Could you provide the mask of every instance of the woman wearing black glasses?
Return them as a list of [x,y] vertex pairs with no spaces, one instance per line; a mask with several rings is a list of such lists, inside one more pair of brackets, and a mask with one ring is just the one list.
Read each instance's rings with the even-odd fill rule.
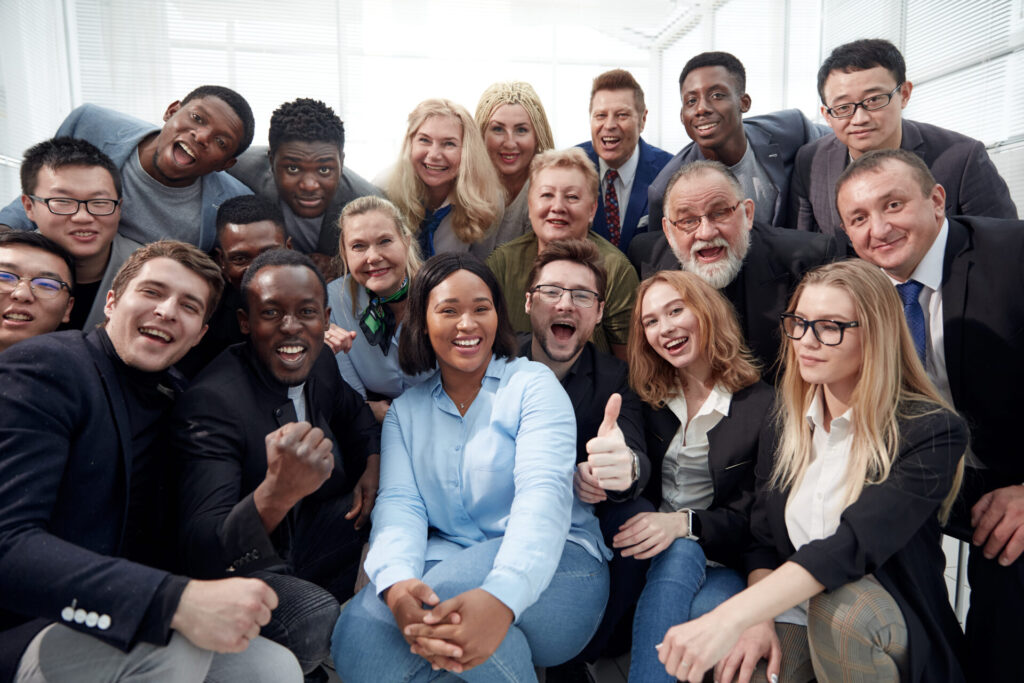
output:
[[861,261],[844,261],[813,270],[801,281],[782,320],[784,372],[779,389],[777,447],[758,458],[758,495],[750,518],[754,543],[746,555],[749,587],[704,617],[669,629],[658,655],[668,671],[686,681],[700,681],[705,671],[716,665],[716,681],[747,680],[760,657],[769,659],[754,678],[776,680],[782,663],[782,681],[961,681],[958,657],[963,637],[947,597],[939,529],[958,491],[967,436],[966,427],[932,387],[917,356],[895,288],[880,270]]

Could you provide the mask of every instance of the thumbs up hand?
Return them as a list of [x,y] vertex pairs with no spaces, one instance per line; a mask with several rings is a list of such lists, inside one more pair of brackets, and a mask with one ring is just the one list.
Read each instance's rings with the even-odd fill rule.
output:
[[621,395],[617,393],[611,396],[606,405],[604,419],[599,428],[597,437],[588,441],[586,446],[591,472],[604,490],[619,491],[628,489],[634,483],[633,470],[634,455],[626,445],[623,433],[617,424],[622,401]]

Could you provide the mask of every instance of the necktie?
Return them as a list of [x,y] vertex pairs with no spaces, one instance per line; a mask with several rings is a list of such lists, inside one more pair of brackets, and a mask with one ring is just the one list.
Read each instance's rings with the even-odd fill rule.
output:
[[919,295],[923,287],[921,283],[914,280],[909,280],[905,283],[896,285],[897,290],[902,301],[906,320],[919,357],[924,364],[926,356],[926,324],[923,310],[919,301]]
[[606,220],[609,234],[609,240],[615,247],[619,245],[621,233],[620,228],[619,203],[615,187],[614,182],[619,176],[618,172],[614,169],[608,169],[605,176],[605,182],[606,186],[604,198],[604,204]]

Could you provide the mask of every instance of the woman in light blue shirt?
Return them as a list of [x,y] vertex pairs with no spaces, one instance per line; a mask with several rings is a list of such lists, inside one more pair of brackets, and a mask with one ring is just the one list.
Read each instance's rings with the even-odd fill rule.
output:
[[[364,196],[346,204],[339,220],[340,239],[339,250],[343,276],[328,285],[328,300],[332,327],[327,339],[335,353],[342,378],[366,399],[378,422],[382,421],[391,401],[409,387],[423,380],[427,375],[409,376],[400,369],[397,338],[405,312],[410,281],[421,264],[416,241],[393,204],[380,196]],[[342,342],[350,340],[351,346]]]
[[411,288],[407,321],[400,338],[402,368],[411,375],[436,366],[439,371],[395,400],[383,424],[381,487],[374,512],[370,551],[365,566],[371,582],[343,611],[333,635],[332,652],[340,677],[347,681],[431,681],[443,667],[465,681],[537,681],[534,666],[551,666],[568,660],[586,644],[599,622],[608,594],[607,556],[595,516],[572,495],[572,479],[575,457],[575,423],[572,405],[553,374],[541,364],[514,358],[515,342],[496,280],[479,260],[464,254],[440,254],[427,262]]

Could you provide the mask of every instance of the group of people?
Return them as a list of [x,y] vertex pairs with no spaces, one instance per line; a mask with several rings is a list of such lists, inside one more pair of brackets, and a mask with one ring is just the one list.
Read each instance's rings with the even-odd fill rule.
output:
[[[344,125],[330,107],[305,97],[280,106],[271,117],[267,147],[252,146],[254,121],[246,100],[228,88],[204,85],[168,107],[161,128],[88,104],[73,111],[53,138],[24,152],[21,195],[0,216],[0,429],[0,680],[324,681],[329,662],[343,681],[501,681],[587,681],[597,657],[630,651],[630,681],[1019,680],[1024,672],[1012,651],[1024,634],[1024,470],[1011,439],[1022,402],[997,390],[1006,377],[1024,376],[1024,224],[981,142],[901,116],[913,90],[900,51],[882,39],[837,46],[821,67],[817,84],[830,133],[794,109],[750,118],[743,65],[727,52],[697,54],[680,72],[681,121],[693,142],[673,156],[640,138],[648,115],[639,83],[624,69],[598,75],[590,98],[591,141],[559,151],[537,93],[524,82],[495,83],[483,93],[474,116],[451,100],[427,99],[412,110],[398,161],[371,184],[344,166]],[[946,596],[942,533],[970,541],[971,602],[965,637]]]

